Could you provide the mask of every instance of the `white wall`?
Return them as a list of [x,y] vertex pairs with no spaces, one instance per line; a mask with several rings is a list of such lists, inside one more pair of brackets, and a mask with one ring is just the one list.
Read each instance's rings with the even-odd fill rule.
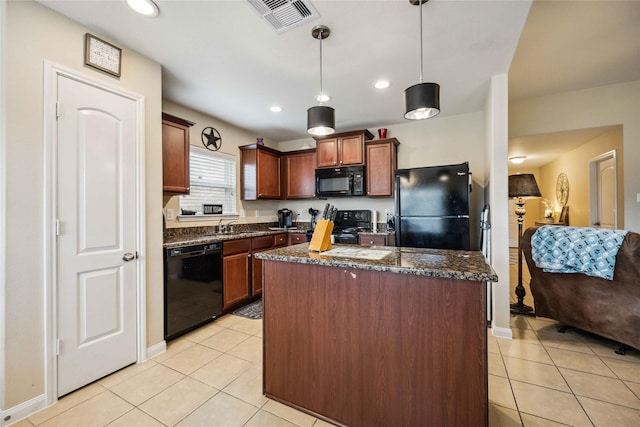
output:
[[115,43],[123,48],[122,77],[118,80],[84,66],[84,36],[89,30],[33,1],[3,2],[7,8],[6,25],[2,38],[6,45],[6,54],[3,72],[8,83],[3,91],[7,109],[1,128],[6,132],[6,167],[2,171],[6,180],[6,209],[1,210],[6,222],[6,246],[12,249],[5,254],[4,288],[5,302],[2,323],[5,329],[2,352],[4,356],[3,382],[4,388],[0,403],[4,415],[18,405],[42,400],[45,391],[44,328],[45,241],[44,230],[45,216],[44,207],[46,178],[44,174],[43,83],[44,60],[48,60],[88,76],[145,96],[146,226],[146,253],[142,254],[147,270],[147,342],[149,347],[163,341],[162,268],[162,218],[158,207],[162,204],[161,95],[161,69],[160,65],[128,49],[120,43]]
[[509,301],[510,286],[509,273],[508,220],[508,166],[507,162],[508,142],[508,78],[506,74],[493,76],[486,105],[486,144],[487,174],[486,178],[487,198],[490,205],[491,241],[490,263],[498,276],[499,280],[493,284],[492,295],[493,293],[492,334],[511,339]]
[[640,168],[636,165],[640,159],[640,81],[624,83],[556,94],[543,97],[512,102],[509,106],[509,138],[553,132],[622,124],[623,133],[624,219],[625,229],[640,232],[640,205],[635,196],[640,192]]

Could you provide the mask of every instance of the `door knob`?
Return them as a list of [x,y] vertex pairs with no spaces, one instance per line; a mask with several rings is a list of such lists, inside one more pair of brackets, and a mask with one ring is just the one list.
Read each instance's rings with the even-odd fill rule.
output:
[[135,255],[131,253],[128,252],[124,254],[122,259],[128,262],[133,260],[134,258],[135,260]]

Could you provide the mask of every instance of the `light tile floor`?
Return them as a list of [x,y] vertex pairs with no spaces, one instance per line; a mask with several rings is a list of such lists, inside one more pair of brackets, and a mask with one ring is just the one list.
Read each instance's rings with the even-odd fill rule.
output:
[[[262,321],[228,315],[170,343],[166,352],[141,364],[132,365],[60,399],[58,403],[12,425],[16,427],[44,426],[117,426],[128,427],[165,426],[278,427],[283,426],[322,427],[330,424],[266,398],[262,394]],[[562,334],[557,332],[558,323],[552,320],[517,315],[511,321],[513,340],[495,338],[488,329],[489,427],[586,426],[607,427],[640,426],[640,352],[631,349],[625,356],[615,355],[616,343],[573,330]],[[525,263],[523,267],[523,280],[527,293],[526,304],[533,305],[528,288],[529,276]],[[511,273],[512,288],[517,280],[517,266]]]
[[[15,424],[16,427],[37,426],[204,426],[245,427],[282,426],[330,426],[325,422],[268,399],[262,395],[262,322],[230,315],[170,343],[166,352],[142,364],[133,365],[62,398],[57,404]],[[556,332],[557,323],[546,319],[518,316],[512,318],[513,340],[495,338],[488,329],[488,346],[490,426],[640,426],[640,353],[632,349],[625,357],[614,354],[616,344],[573,330],[563,334]]]

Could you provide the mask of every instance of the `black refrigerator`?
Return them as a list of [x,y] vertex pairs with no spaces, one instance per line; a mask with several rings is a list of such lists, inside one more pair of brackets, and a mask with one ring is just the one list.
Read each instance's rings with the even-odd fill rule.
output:
[[468,162],[460,164],[395,170],[395,236],[396,246],[425,248],[470,250],[469,204],[471,185]]

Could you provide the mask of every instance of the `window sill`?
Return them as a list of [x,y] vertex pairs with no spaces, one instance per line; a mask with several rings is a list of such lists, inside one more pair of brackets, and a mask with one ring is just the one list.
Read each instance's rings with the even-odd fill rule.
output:
[[239,215],[234,213],[234,214],[206,214],[186,215],[177,215],[178,221],[183,222],[191,222],[208,221],[212,221],[224,219],[238,219]]

